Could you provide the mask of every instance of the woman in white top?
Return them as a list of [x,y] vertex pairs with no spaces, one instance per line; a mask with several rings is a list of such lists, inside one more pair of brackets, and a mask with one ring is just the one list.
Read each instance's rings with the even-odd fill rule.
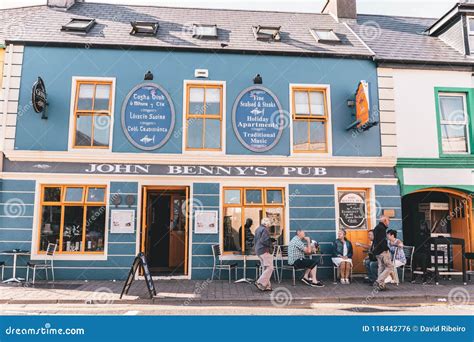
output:
[[348,284],[350,283],[349,279],[352,267],[352,263],[353,249],[352,245],[350,241],[346,239],[346,231],[341,228],[338,232],[337,238],[333,245],[333,256],[332,261],[334,265],[338,267],[338,273],[340,277],[341,284]]

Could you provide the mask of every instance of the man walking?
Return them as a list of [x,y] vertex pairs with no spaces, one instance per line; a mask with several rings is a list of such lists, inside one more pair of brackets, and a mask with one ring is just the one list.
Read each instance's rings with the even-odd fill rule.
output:
[[386,216],[381,216],[379,224],[375,227],[374,231],[373,252],[376,257],[378,265],[378,276],[374,284],[378,289],[382,290],[386,290],[385,279],[394,271],[394,267],[392,263],[391,256],[388,245],[387,240],[386,232],[390,222],[389,218]]
[[269,229],[271,225],[271,220],[268,218],[263,218],[261,221],[261,225],[256,229],[255,234],[254,243],[255,247],[255,251],[264,269],[260,277],[255,284],[258,289],[262,291],[272,291],[270,280],[274,269],[273,264],[273,256],[271,252],[272,248],[272,243],[269,232]]

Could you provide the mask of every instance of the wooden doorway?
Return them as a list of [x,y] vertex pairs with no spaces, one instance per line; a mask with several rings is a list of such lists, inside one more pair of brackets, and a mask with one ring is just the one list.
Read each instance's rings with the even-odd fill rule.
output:
[[188,246],[189,232],[188,228],[189,224],[188,219],[189,187],[157,187],[147,186],[143,188],[142,214],[141,245],[141,251],[146,255],[152,276],[182,276],[188,274]]

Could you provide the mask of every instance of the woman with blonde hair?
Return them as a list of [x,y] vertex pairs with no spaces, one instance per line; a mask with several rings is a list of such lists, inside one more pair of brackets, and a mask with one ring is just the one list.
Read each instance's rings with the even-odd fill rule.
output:
[[346,232],[344,229],[340,229],[337,234],[337,238],[333,245],[333,256],[332,261],[334,265],[338,267],[338,272],[341,284],[350,284],[350,280],[349,280],[352,268],[352,263],[353,249],[352,245],[350,241],[346,239]]

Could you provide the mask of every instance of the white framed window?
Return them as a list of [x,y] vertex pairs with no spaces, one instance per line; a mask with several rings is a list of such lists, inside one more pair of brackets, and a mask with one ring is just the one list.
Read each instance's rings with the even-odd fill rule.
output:
[[71,112],[69,128],[69,150],[111,150],[114,116],[115,84],[115,78],[91,77],[73,77],[71,91]]
[[332,137],[331,133],[330,112],[330,89],[329,85],[304,84],[290,84],[290,100],[291,122],[291,142],[293,154],[309,153],[330,154],[332,148],[331,143]]
[[323,29],[310,29],[310,31],[313,36],[317,42],[340,42],[340,40],[333,30]]
[[185,80],[183,90],[184,91],[183,118],[184,135],[183,140],[183,151],[187,153],[224,153],[226,134],[225,125],[226,91],[225,82],[221,81],[209,81]]
[[448,154],[466,154],[470,152],[469,145],[469,122],[467,108],[466,93],[438,93],[439,113],[439,117],[441,137],[441,144],[442,152]]

